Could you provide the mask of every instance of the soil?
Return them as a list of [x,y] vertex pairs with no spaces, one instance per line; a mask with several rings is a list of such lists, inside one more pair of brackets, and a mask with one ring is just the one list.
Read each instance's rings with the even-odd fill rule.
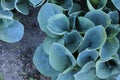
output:
[[12,43],[8,43],[1,41],[0,42],[0,74],[3,76],[4,80],[50,80],[50,78],[44,76],[37,71],[32,61],[35,49],[42,43],[45,37],[45,35],[39,28],[39,26],[37,20],[37,15],[40,8],[36,8],[36,9],[30,7],[30,11],[29,15],[26,16],[26,15],[21,14],[16,11],[14,11],[15,15],[19,20],[25,27],[25,31],[24,36],[21,41],[11,44]]

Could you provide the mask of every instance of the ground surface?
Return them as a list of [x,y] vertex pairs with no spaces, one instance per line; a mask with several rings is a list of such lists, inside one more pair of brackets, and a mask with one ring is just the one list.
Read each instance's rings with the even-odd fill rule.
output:
[[35,68],[35,67],[32,61],[33,56],[34,52],[38,45],[40,45],[42,43],[45,36],[45,34],[44,33],[40,31],[39,26],[37,22],[37,16],[39,9],[39,8],[36,9],[30,8],[30,14],[27,16],[21,14],[16,12],[17,11],[13,11],[17,14],[15,14],[18,18],[20,21],[21,22],[23,23],[25,27],[25,31],[24,36],[22,40],[16,43],[12,44],[3,42],[4,41],[0,41],[0,73],[4,78],[4,80],[34,80],[32,79],[39,80],[49,80],[51,79],[47,78],[39,73]]

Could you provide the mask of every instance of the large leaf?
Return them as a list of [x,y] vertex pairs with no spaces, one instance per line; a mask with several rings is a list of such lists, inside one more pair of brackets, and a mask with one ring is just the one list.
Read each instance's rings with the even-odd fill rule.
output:
[[24,29],[23,25],[19,22],[15,20],[14,22],[7,27],[2,29],[0,29],[0,39],[4,41],[9,42],[11,43],[16,42],[20,40],[21,40],[22,36],[23,38]]
[[107,2],[107,0],[87,0],[87,5],[90,11],[91,9],[91,11],[94,10],[101,10],[106,6]]
[[92,61],[96,61],[99,55],[99,53],[95,50],[86,50],[80,53],[79,54],[77,60],[77,64],[81,67],[82,67],[88,62]]
[[[83,40],[82,36],[79,34],[80,33],[75,30],[71,31],[70,33],[66,33],[64,37],[65,43],[65,47],[70,51],[72,52],[70,53],[73,53],[80,47],[81,43]],[[73,46],[74,46],[74,47],[73,48]]]
[[115,38],[107,39],[106,42],[102,48],[101,55],[101,59],[104,60],[110,59],[111,57],[112,56],[117,53],[117,51],[119,48],[119,42],[117,38],[118,37],[113,37]]
[[61,35],[65,34],[65,32],[70,30],[69,25],[69,21],[67,17],[68,16],[66,16],[63,14],[57,14],[53,16],[48,19],[48,26],[47,26],[50,32],[56,34],[57,35]]
[[33,5],[34,7],[38,7],[36,6],[43,4],[41,3],[45,2],[45,0],[29,0]]
[[99,10],[94,10],[96,11],[91,11],[87,13],[86,13],[85,17],[89,18],[92,22],[93,21],[94,24],[97,25],[104,25],[102,26],[107,27],[111,24],[111,20],[109,16],[104,12]]
[[50,65],[56,70],[61,72],[65,70],[66,69],[71,66],[75,66],[76,65],[76,61],[71,52],[65,48],[62,44],[58,43],[53,43],[53,45],[52,45],[50,50],[49,57]]
[[74,70],[70,70],[69,72],[65,73],[61,73],[59,74],[57,79],[55,80],[75,80],[73,75],[74,75],[76,71]]
[[107,38],[112,38],[116,36],[120,31],[120,27],[119,29],[120,25],[118,24],[114,24],[110,25],[110,26],[106,28]]
[[10,10],[14,9],[15,0],[1,0],[1,6],[2,6],[4,10]]
[[[60,13],[62,13],[62,11],[60,7],[54,4],[48,3],[47,3],[43,5],[40,10],[38,14],[38,22],[42,31],[44,31],[48,36],[52,37],[56,37],[57,36],[53,34],[48,30],[47,26],[48,24],[48,20],[50,17]],[[48,15],[48,13],[49,13],[49,14]]]
[[42,43],[36,50],[33,58],[33,61],[35,65],[39,72],[47,76],[53,77],[58,75],[59,72],[54,70],[50,65],[49,60],[49,56],[47,55],[43,49]]
[[120,0],[111,0],[116,8],[119,10],[120,10]]
[[94,27],[95,25],[91,20],[85,17],[78,17],[78,26],[79,24],[78,29],[81,33],[84,33],[89,30],[89,29]]
[[112,21],[111,23],[114,24],[118,24],[119,20],[119,12],[117,11],[113,11],[109,12],[109,15]]
[[69,10],[72,6],[73,5],[73,1],[71,0],[50,0],[51,2],[56,4],[60,6],[65,10]]
[[16,0],[15,3],[15,9],[19,12],[25,15],[28,15],[29,14],[29,10],[27,1],[21,0]]
[[89,62],[83,66],[81,70],[74,75],[75,79],[76,80],[99,80],[96,78],[95,71],[95,63],[92,61]]
[[82,51],[87,48],[90,49],[97,49],[103,46],[105,42],[107,37],[104,27],[101,25],[97,26],[94,26],[96,27],[89,29],[86,33],[84,37],[84,41],[82,46],[80,47],[79,52]]
[[110,76],[117,75],[120,73],[119,63],[116,59],[112,57],[112,59],[111,57],[108,61],[104,61],[98,60],[96,64],[96,74],[99,78],[104,79],[106,79],[110,77]]

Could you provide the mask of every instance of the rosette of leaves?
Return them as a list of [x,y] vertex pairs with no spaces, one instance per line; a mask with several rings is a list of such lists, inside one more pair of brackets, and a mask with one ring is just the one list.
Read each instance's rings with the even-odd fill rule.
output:
[[[89,5],[84,6],[87,8],[86,11],[82,10],[82,6],[73,0],[72,6],[68,9],[63,9],[63,6],[62,6],[56,2],[56,1],[60,2],[57,0],[53,0],[53,2],[51,3],[45,3],[41,8],[38,14],[38,20],[41,30],[45,32],[46,34],[46,38],[42,44],[36,49],[33,59],[33,61],[35,65],[39,72],[43,74],[52,78],[52,80],[115,80],[116,78],[120,73],[120,63],[119,50],[120,44],[119,46],[120,36],[119,13],[116,7],[115,11],[110,10],[106,12],[107,2],[105,2],[103,6],[104,7],[97,7],[90,9]],[[97,4],[94,5],[98,6],[103,4],[104,3],[98,2],[101,0],[98,0]],[[92,2],[88,1],[90,2],[89,4],[95,3],[94,1]],[[65,1],[61,2],[62,3]],[[83,2],[85,1],[80,1]]]

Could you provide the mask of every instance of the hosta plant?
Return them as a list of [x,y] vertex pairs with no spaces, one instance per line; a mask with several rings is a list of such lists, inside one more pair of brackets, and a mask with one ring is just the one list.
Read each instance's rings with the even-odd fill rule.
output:
[[[38,20],[41,30],[45,32],[47,36],[43,43],[36,49],[35,54],[33,58],[33,61],[35,65],[39,72],[47,76],[52,78],[52,80],[115,80],[120,73],[120,53],[119,49],[120,45],[119,46],[120,40],[120,30],[119,19],[120,1],[118,0],[60,0],[48,0],[41,8],[38,14]],[[81,5],[84,4],[86,5]]]
[[44,2],[46,1],[44,0],[0,0],[0,40],[7,42],[14,43],[12,42],[16,42],[20,40],[21,40],[21,39],[23,36],[24,31],[24,27],[22,23],[21,23],[17,20],[13,17],[15,17],[17,16],[14,16],[14,12],[13,14],[11,10],[15,9],[19,12],[25,15],[28,15],[29,11],[29,10],[28,6],[30,5],[34,7],[36,7],[40,5]]

